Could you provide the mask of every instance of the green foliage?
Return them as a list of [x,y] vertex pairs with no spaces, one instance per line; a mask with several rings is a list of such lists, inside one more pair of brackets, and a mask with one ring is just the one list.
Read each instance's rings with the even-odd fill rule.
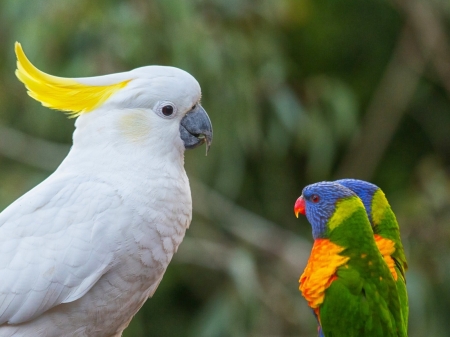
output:
[[43,1],[5,0],[0,3],[0,209],[4,207],[45,178],[56,166],[70,146],[73,123],[61,113],[45,109],[29,97],[15,76],[14,41],[19,41],[32,62],[46,72],[60,76],[79,77],[118,72],[149,64],[171,65],[185,69],[197,78],[203,89],[203,105],[212,119],[216,136],[207,158],[201,150],[186,153],[186,168],[192,184],[194,215],[191,227],[154,297],[148,301],[126,331],[124,336],[312,336],[317,324],[296,287],[310,251],[310,229],[305,219],[296,220],[291,209],[303,186],[312,182],[347,177],[361,178],[372,181],[383,188],[398,218],[410,267],[407,276],[410,301],[410,336],[444,336],[450,329],[447,311],[450,301],[450,177],[449,166],[450,84],[448,80],[450,9],[446,1],[396,0],[341,1],[321,0],[183,0],[123,1],[53,0]]

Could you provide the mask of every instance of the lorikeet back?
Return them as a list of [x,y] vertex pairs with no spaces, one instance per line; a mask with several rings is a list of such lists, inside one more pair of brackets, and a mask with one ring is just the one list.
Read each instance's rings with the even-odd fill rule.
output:
[[358,195],[363,202],[373,230],[376,243],[379,249],[390,269],[397,286],[405,329],[407,330],[409,310],[405,273],[408,267],[401,239],[399,226],[395,216],[382,190],[377,186],[371,183],[365,181],[353,179],[342,179],[335,182],[348,188]]
[[376,245],[371,227],[362,202],[352,191],[338,184],[330,182],[322,182],[305,187],[295,206],[295,212],[305,214],[312,227],[314,242],[310,258],[304,272],[300,278],[300,290],[317,317],[324,337],[355,337],[359,336],[382,337],[407,336],[404,327],[396,284],[389,269]]

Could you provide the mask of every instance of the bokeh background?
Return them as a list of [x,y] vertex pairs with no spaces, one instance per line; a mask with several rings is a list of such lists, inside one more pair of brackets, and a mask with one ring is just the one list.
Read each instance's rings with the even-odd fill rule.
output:
[[151,64],[172,65],[187,70],[197,78],[203,89],[203,105],[211,117],[215,132],[213,145],[207,158],[203,149],[186,152],[186,168],[190,178],[194,203],[193,221],[157,292],[132,321],[124,336],[314,336],[316,329],[312,314],[298,291],[298,278],[306,263],[312,243],[310,228],[305,218],[295,219],[292,206],[304,186],[317,181],[348,177],[362,178],[374,182],[384,189],[398,218],[409,263],[407,278],[410,301],[410,336],[450,336],[450,2],[446,0],[175,0],[148,1],[144,0],[48,0],[44,1],[2,0],[0,4],[0,209],[46,178],[57,166],[69,149],[74,122],[62,113],[47,109],[27,96],[24,87],[15,77],[14,41],[20,41],[30,60],[42,70],[58,76],[81,77],[113,73]]

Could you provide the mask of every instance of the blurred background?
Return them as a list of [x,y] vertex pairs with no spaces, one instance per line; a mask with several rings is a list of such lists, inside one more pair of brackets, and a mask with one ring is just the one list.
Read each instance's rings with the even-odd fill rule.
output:
[[316,322],[298,290],[298,279],[306,264],[312,244],[311,229],[305,218],[295,219],[292,206],[305,185],[318,181],[349,177],[367,179],[383,188],[398,218],[409,264],[407,278],[410,300],[410,336],[450,336],[450,2],[446,0],[276,0],[96,0],[49,0],[45,1],[1,0],[0,5],[0,210],[46,178],[58,165],[70,148],[74,121],[60,112],[48,110],[27,96],[24,87],[15,77],[14,41],[20,41],[31,62],[44,71],[58,76],[83,77],[124,71],[149,64],[172,65],[186,70],[197,78],[203,89],[202,104],[211,117],[215,132],[213,145],[207,158],[203,149],[186,152],[186,169],[190,178],[194,203],[193,221],[157,292],[132,321],[124,336],[316,336]]

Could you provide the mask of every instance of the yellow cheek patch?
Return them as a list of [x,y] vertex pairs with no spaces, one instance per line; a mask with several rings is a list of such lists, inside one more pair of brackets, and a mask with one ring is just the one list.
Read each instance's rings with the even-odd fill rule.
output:
[[103,103],[114,93],[127,85],[129,80],[109,85],[97,86],[92,86],[80,83],[72,79],[53,76],[45,73],[36,68],[27,58],[20,44],[16,41],[15,50],[17,58],[17,66],[16,75],[20,81],[24,83],[28,91],[29,96],[40,102],[43,106],[55,109],[69,112],[73,118],[87,112],[92,111]]
[[398,277],[397,273],[395,269],[395,262],[391,256],[395,251],[395,244],[392,240],[386,239],[375,233],[374,238],[377,246],[380,252],[388,266],[393,277],[396,282],[398,278]]
[[139,142],[147,138],[149,133],[150,133],[151,127],[150,121],[147,115],[149,112],[136,110],[137,111],[131,111],[127,114],[120,118],[119,123],[119,129],[122,134],[128,139],[133,142]]
[[361,200],[357,197],[351,197],[338,201],[336,204],[336,209],[334,213],[331,217],[328,223],[328,227],[330,231],[337,227],[340,224],[347,218],[349,217],[356,211],[360,208],[365,208]]
[[337,279],[336,272],[337,268],[345,264],[350,258],[338,254],[344,250],[344,248],[333,243],[327,239],[316,239],[313,246],[309,260],[305,269],[299,280],[300,284],[299,289],[307,301],[309,306],[314,309],[318,308],[323,302],[325,294],[325,290],[330,286],[333,281]]
[[380,223],[383,219],[388,208],[390,207],[385,195],[381,189],[378,189],[375,193],[372,200],[372,217],[373,225],[375,226]]

